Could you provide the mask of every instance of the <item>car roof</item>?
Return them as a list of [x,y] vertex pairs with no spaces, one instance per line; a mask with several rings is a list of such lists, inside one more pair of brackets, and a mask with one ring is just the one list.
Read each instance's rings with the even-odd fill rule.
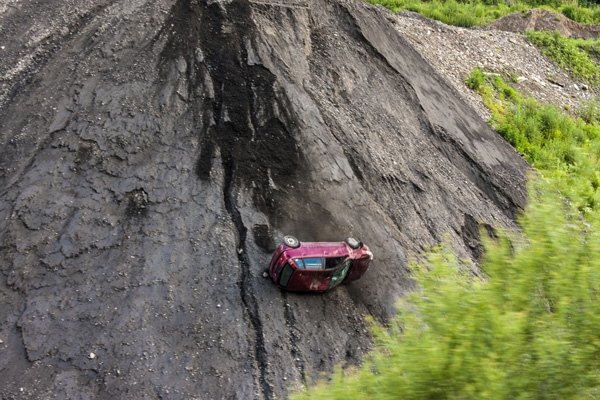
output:
[[343,242],[301,242],[300,246],[294,249],[288,248],[284,250],[288,256],[294,258],[317,257],[340,257],[349,255],[348,246]]

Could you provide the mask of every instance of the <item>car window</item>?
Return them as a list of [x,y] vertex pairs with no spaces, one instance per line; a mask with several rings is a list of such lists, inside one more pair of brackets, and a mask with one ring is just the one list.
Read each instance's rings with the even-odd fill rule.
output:
[[323,269],[323,258],[319,257],[320,258],[305,258],[303,259],[304,263],[306,269]]
[[345,259],[347,257],[327,257],[325,260],[325,269],[328,269],[335,268],[341,264]]
[[352,260],[347,260],[346,262],[339,264],[338,268],[333,273],[330,280],[329,289],[331,289],[337,286],[343,282],[349,271],[352,264]]
[[276,267],[275,272],[275,274],[279,274],[280,271],[282,267],[283,263],[280,261]]
[[293,268],[288,264],[290,263],[286,263],[279,276],[279,285],[286,287],[293,273]]
[[299,258],[297,258],[293,259],[294,262],[299,269],[305,269],[305,265],[303,259]]

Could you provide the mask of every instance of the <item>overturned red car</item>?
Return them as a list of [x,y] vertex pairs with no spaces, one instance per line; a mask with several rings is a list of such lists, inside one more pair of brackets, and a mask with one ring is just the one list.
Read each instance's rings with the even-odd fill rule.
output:
[[363,276],[368,268],[373,257],[372,253],[366,245],[353,238],[349,238],[342,242],[301,242],[293,236],[285,236],[283,242],[276,251],[269,265],[268,274],[277,286],[288,291],[309,292],[323,292],[333,288],[342,283],[347,283],[358,279]]

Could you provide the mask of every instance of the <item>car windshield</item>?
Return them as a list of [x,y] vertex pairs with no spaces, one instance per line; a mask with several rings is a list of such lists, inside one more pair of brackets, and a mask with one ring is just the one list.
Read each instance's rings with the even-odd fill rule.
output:
[[346,258],[345,256],[343,257],[329,257],[324,260],[326,260],[325,265],[325,269],[337,268]]
[[352,264],[352,260],[347,260],[347,261],[339,264],[337,268],[332,275],[330,280],[329,289],[331,289],[337,286],[342,283],[346,276]]

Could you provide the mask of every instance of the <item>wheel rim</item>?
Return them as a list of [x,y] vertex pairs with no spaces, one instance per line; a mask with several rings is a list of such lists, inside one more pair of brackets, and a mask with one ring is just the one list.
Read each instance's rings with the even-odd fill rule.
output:
[[357,248],[361,245],[360,244],[355,238],[348,238],[347,241],[348,245],[352,248]]

